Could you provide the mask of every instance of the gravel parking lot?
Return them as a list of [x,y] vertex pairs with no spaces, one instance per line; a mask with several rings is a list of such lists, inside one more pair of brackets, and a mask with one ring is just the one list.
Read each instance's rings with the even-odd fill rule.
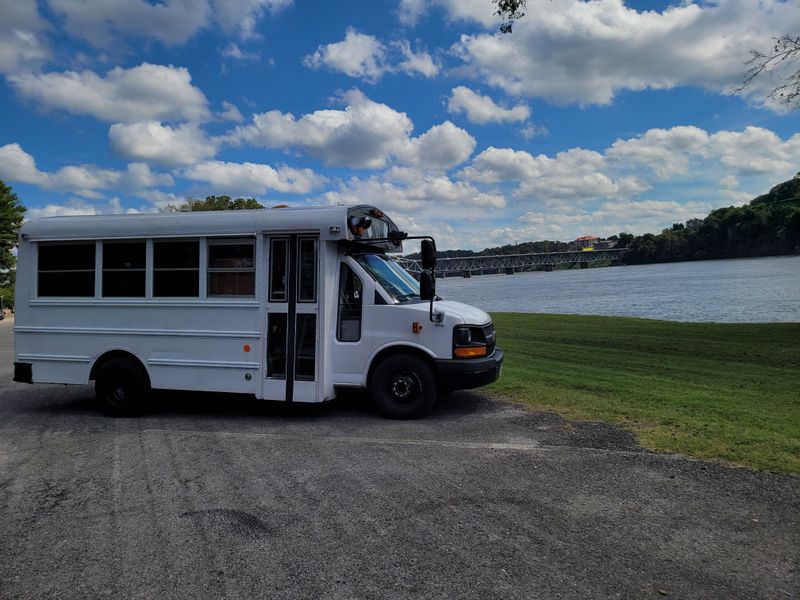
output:
[[645,451],[625,431],[602,424],[570,421],[468,393],[453,394],[423,420],[405,423],[383,420],[358,396],[321,406],[287,406],[230,396],[160,393],[154,414],[135,419],[110,419],[93,409],[91,387],[24,386],[11,382],[12,319],[0,322],[0,596],[4,598],[140,597],[408,598],[412,597],[505,598],[781,598],[800,597],[800,478],[762,473]]

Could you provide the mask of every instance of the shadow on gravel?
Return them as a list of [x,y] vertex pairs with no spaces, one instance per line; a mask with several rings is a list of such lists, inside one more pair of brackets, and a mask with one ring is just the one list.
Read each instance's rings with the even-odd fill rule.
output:
[[[147,409],[140,418],[116,419],[107,416],[96,406],[92,387],[67,387],[35,386],[22,398],[18,398],[16,409],[11,413],[34,414],[58,421],[62,426],[75,419],[84,425],[110,427],[111,423],[145,423],[150,420],[169,421],[176,427],[187,428],[227,425],[234,426],[257,426],[265,419],[281,425],[321,423],[348,427],[382,425],[395,429],[413,427],[384,419],[373,407],[366,392],[354,390],[343,391],[335,400],[319,404],[290,403],[258,400],[248,395],[197,392],[155,391]],[[487,397],[476,392],[457,392],[441,398],[430,412],[421,420],[429,435],[456,429],[466,436],[480,438],[493,431],[542,445],[632,451],[643,451],[633,433],[618,426],[600,422],[568,420],[552,412],[537,411],[519,404]]]

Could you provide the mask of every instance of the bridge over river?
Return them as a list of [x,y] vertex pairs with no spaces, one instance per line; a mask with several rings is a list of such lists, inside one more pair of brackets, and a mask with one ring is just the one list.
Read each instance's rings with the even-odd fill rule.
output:
[[[505,273],[510,274],[538,270],[552,271],[555,265],[578,265],[582,268],[587,268],[591,262],[609,262],[618,264],[627,249],[613,249],[502,255],[480,256],[479,255],[441,258],[437,258],[436,277],[464,276]],[[398,258],[397,260],[411,273],[418,274],[423,270],[418,259]]]

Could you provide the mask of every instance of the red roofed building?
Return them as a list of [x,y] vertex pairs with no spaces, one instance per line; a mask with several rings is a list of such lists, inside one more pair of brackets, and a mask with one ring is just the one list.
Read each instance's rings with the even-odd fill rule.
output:
[[602,250],[612,248],[616,245],[616,240],[609,240],[594,236],[582,236],[571,242],[572,247],[579,250],[585,249]]

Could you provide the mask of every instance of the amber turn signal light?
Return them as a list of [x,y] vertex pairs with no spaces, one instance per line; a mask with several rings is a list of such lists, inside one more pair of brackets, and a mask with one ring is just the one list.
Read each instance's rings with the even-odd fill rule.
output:
[[479,347],[470,347],[456,348],[454,351],[454,355],[459,358],[464,358],[481,357],[486,356],[487,350],[487,346],[481,346]]

